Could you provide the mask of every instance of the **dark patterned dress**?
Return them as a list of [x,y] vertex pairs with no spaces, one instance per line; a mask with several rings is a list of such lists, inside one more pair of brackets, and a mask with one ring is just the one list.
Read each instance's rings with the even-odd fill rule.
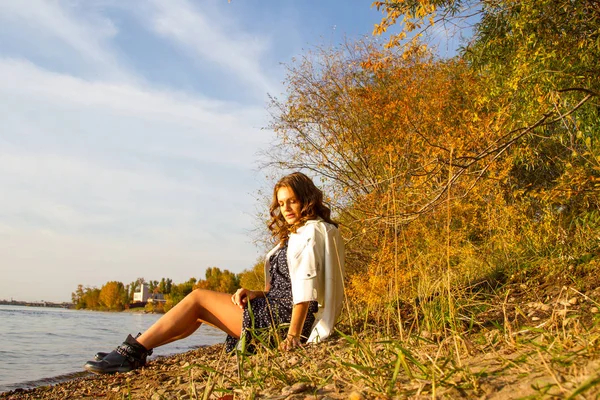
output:
[[[271,285],[270,291],[263,297],[250,300],[250,305],[243,310],[242,335],[247,344],[254,339],[263,340],[270,335],[269,342],[273,345],[273,328],[283,324],[290,324],[293,306],[292,291],[292,286],[287,261],[287,246],[287,242],[269,258]],[[310,335],[315,319],[314,313],[318,312],[318,305],[317,301],[310,301],[307,315],[301,334],[301,342],[305,343]],[[238,339],[228,335],[225,343],[227,352],[233,351],[238,344]],[[287,336],[288,326],[279,328],[279,335],[283,339]]]

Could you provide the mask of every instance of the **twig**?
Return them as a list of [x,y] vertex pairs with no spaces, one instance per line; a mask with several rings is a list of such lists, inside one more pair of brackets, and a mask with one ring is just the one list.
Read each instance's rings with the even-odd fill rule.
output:
[[568,289],[571,290],[578,294],[582,296],[587,300],[593,303],[598,306],[600,306],[600,303],[597,302],[592,299],[588,296],[575,289],[571,287]]
[[565,393],[567,391],[562,386],[559,381],[557,377],[554,373],[549,367],[543,357],[539,349],[536,349],[537,352],[544,366],[548,372],[552,377],[561,391],[561,392]]

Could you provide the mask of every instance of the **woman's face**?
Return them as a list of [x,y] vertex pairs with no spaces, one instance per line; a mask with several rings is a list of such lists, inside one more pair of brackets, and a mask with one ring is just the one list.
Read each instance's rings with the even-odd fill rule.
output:
[[279,188],[277,192],[277,199],[281,213],[288,224],[292,225],[300,220],[301,214],[301,204],[300,202],[291,188],[284,186]]

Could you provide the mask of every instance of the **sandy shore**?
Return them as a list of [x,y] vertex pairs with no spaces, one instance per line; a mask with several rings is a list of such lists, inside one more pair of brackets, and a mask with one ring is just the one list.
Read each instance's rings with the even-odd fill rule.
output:
[[[456,334],[448,330],[439,332],[405,332],[403,337],[387,338],[377,321],[369,321],[370,327],[348,336],[339,335],[322,343],[287,353],[260,347],[256,355],[244,357],[226,355],[222,344],[197,349],[181,354],[153,359],[142,369],[122,374],[98,376],[90,374],[53,385],[1,393],[0,399],[222,399],[341,399],[394,398],[429,399],[433,398],[502,400],[527,398],[536,399],[557,398],[600,399],[600,288],[596,284],[584,292],[565,286],[536,287],[521,284],[511,286],[506,292],[485,298],[487,306],[484,311],[471,315],[468,322],[474,326],[467,331]],[[342,332],[352,332],[352,326],[341,324]]]
[[262,359],[268,359],[267,363],[281,366],[299,366],[303,363],[317,360],[327,356],[326,349],[336,346],[337,339],[326,346],[309,346],[299,352],[272,357],[277,353],[264,350],[255,355],[242,360],[224,353],[224,346],[220,344],[196,349],[185,353],[152,359],[145,368],[127,373],[110,375],[100,375],[88,374],[82,377],[51,385],[28,389],[18,389],[0,394],[0,399],[94,399],[98,398],[111,399],[165,399],[218,398],[228,399],[233,397],[240,398],[258,396],[272,398],[305,397],[309,395],[325,396],[333,399],[348,398],[352,391],[350,387],[344,383],[326,385],[320,388],[306,382],[292,382],[288,385],[284,384],[265,386],[255,384],[257,378],[247,372],[254,372],[251,367],[242,378],[239,374],[241,363],[254,366]]

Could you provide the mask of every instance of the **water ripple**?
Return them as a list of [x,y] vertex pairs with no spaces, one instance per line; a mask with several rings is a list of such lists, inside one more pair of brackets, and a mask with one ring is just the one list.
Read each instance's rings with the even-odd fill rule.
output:
[[[27,388],[50,384],[80,376],[82,365],[98,351],[110,351],[123,341],[129,333],[134,335],[145,330],[160,317],[160,315],[77,311],[73,310],[42,308],[34,309],[30,307],[0,305],[0,343],[2,347],[0,351],[0,392],[21,388]],[[183,340],[172,343],[154,350],[155,356],[173,354],[224,341],[225,334],[209,326],[202,326],[199,332]]]

